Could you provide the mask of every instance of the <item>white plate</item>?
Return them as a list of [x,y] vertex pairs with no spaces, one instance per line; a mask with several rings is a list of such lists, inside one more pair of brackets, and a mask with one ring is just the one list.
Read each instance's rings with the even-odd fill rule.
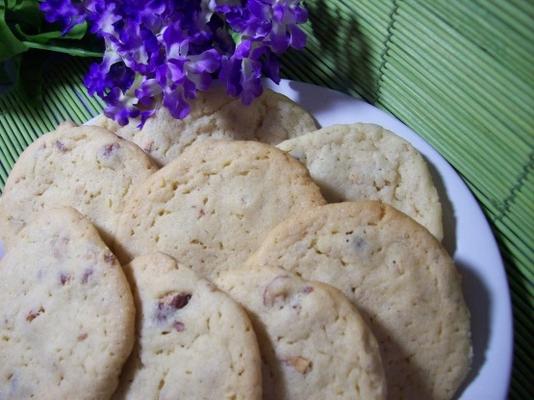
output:
[[[312,113],[322,127],[338,123],[368,122],[379,124],[401,136],[413,144],[424,156],[429,163],[444,207],[445,246],[453,256],[456,264],[462,273],[464,292],[471,314],[474,355],[472,370],[459,395],[460,400],[498,400],[507,398],[512,359],[512,319],[510,299],[506,276],[499,250],[488,223],[475,199],[459,176],[441,155],[413,131],[392,116],[365,102],[335,91],[307,84],[284,80],[278,86],[267,83],[272,89],[288,96]],[[0,258],[2,250],[0,246]]]

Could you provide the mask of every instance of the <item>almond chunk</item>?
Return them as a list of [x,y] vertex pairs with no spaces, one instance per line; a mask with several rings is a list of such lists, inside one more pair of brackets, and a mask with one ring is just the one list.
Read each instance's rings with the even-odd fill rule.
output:
[[290,365],[301,374],[305,374],[310,371],[312,366],[312,362],[304,357],[297,356],[295,357],[290,357],[285,360],[286,364]]

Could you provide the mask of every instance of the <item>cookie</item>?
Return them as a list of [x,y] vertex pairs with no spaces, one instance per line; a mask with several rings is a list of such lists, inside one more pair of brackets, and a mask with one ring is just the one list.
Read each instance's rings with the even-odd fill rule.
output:
[[388,384],[389,399],[450,399],[466,376],[470,365],[471,353],[469,313],[463,298],[460,276],[452,260],[442,246],[429,232],[406,215],[387,205],[374,201],[361,202],[332,204],[315,208],[289,218],[272,231],[249,263],[256,268],[278,266],[300,275],[305,279],[322,281],[338,288],[356,305],[373,331],[380,346]]
[[132,195],[128,200],[120,220],[115,250],[123,265],[142,253],[158,251],[168,254],[193,269],[202,276],[211,279],[222,270],[234,268],[247,259],[270,230],[293,213],[324,203],[318,187],[313,183],[306,170],[301,164],[276,148],[260,142],[211,140],[192,145],[182,156],[170,163],[146,180]]
[[133,347],[135,315],[133,299],[125,276],[120,265],[87,219],[71,208],[49,209],[42,213],[20,233],[15,245],[9,249],[0,264],[0,399],[109,399],[117,385],[121,368]]
[[261,364],[257,340],[250,321],[242,308],[226,294],[220,291],[210,282],[197,276],[190,268],[177,264],[175,260],[161,253],[137,257],[125,269],[134,292],[137,311],[137,343],[124,369],[119,388],[113,399],[225,399],[261,400]]
[[114,120],[107,117],[103,114],[100,114],[95,117],[89,121],[84,124],[84,125],[100,127],[109,131],[116,134],[117,132],[121,127],[121,125],[119,124]]
[[402,211],[424,226],[439,240],[443,239],[442,210],[437,191],[433,183],[427,164],[417,150],[405,140],[378,125],[357,123],[350,125],[334,125],[281,143],[277,146],[306,165],[313,179],[321,188],[323,194],[329,202],[368,200],[379,200],[389,204]]
[[70,124],[64,124],[54,132],[43,135],[28,147],[20,157],[10,174],[6,183],[3,195],[0,200],[0,237],[8,248],[12,245],[16,234],[41,211],[50,207],[70,206],[87,216],[96,227],[105,241],[110,244],[126,196],[157,169],[147,156],[135,145],[101,128],[84,126],[76,127]]
[[170,115],[166,108],[160,108],[155,115],[146,122],[142,129],[138,129],[139,121],[134,120],[124,127],[105,117],[101,117],[92,123],[112,130],[120,136],[135,143],[145,150],[158,164],[164,165],[175,159],[189,146],[199,139],[208,138],[244,140],[254,140],[271,144],[277,144],[284,140],[315,130],[317,126],[312,116],[297,104],[280,94],[267,90],[249,106],[245,106],[237,99],[229,97],[222,88],[215,88],[207,92],[199,92],[197,99],[192,104],[190,114],[183,120],[176,119]]
[[263,363],[263,378],[264,400],[360,399],[384,399],[386,385],[378,346],[374,337],[357,311],[341,292],[331,286],[316,282],[307,281],[281,268],[235,269],[220,275],[216,283],[247,309],[258,337]]

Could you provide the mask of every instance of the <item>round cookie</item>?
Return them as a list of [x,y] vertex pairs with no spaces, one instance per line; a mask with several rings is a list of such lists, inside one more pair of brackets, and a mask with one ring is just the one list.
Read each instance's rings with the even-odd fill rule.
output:
[[437,191],[433,183],[427,164],[417,150],[405,140],[378,125],[357,123],[350,125],[335,125],[280,143],[277,147],[287,152],[306,165],[313,179],[321,188],[323,194],[329,202],[368,200],[380,200],[389,204],[402,211],[424,226],[439,240],[443,239],[442,210]]
[[246,400],[261,399],[261,363],[256,337],[246,313],[236,302],[205,279],[200,278],[189,268],[178,265],[174,259],[161,253],[156,253],[135,258],[125,269],[133,290],[137,309],[137,343],[121,377],[121,383],[113,399],[150,399],[154,398],[183,399],[239,399]]
[[129,198],[120,220],[114,250],[123,264],[144,253],[158,251],[168,254],[193,269],[202,276],[211,279],[224,269],[234,268],[246,260],[272,228],[296,211],[305,210],[324,203],[318,187],[313,183],[306,170],[301,164],[276,148],[266,144],[250,141],[206,140],[191,146],[182,156],[170,163],[146,180]]
[[133,188],[141,183],[157,169],[147,156],[135,145],[101,128],[84,126],[76,127],[70,124],[63,124],[56,131],[43,135],[28,147],[20,157],[10,174],[6,183],[3,195],[0,200],[0,237],[8,248],[12,245],[16,235],[36,214],[49,207],[72,206],[90,219],[106,242],[110,243],[120,214],[123,208],[125,198]]
[[46,210],[19,234],[16,244],[10,248],[0,262],[0,399],[109,399],[117,385],[121,368],[133,347],[135,312],[132,295],[121,267],[89,221],[71,208]]
[[263,387],[265,400],[364,399],[384,399],[386,384],[378,347],[375,338],[357,311],[341,292],[329,285],[304,280],[280,268],[268,268],[254,269],[243,268],[232,270],[220,275],[215,282],[248,310],[257,335],[263,362]]
[[142,129],[138,129],[139,121],[134,120],[124,127],[105,117],[101,117],[92,123],[111,130],[120,136],[135,143],[145,150],[158,164],[164,165],[175,159],[189,146],[199,139],[210,138],[244,140],[254,140],[271,144],[276,144],[282,141],[317,129],[317,125],[311,115],[286,96],[267,90],[249,106],[243,105],[240,100],[229,97],[221,87],[206,92],[199,92],[197,98],[192,102],[190,114],[182,120],[176,119],[162,106],[155,115],[146,122]]
[[463,298],[460,276],[451,258],[437,240],[425,229],[404,214],[389,206],[375,201],[324,205],[291,217],[272,231],[257,252],[248,262],[255,268],[278,266],[308,279],[321,281],[339,288],[358,308],[375,334],[380,347],[388,384],[389,399],[451,399],[469,370],[471,355],[469,312]]

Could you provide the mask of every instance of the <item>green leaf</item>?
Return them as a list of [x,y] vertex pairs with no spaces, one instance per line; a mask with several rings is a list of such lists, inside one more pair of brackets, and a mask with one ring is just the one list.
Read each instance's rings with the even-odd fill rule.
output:
[[28,48],[12,33],[5,20],[6,2],[5,0],[0,0],[0,62],[4,61],[18,54],[25,52]]
[[36,11],[34,10],[39,10],[39,2],[35,0],[8,0],[7,3],[7,9],[15,11],[19,11],[28,12],[29,9],[32,12]]
[[88,30],[88,26],[87,22],[83,22],[74,26],[69,32],[65,34],[62,38],[66,39],[70,39],[77,40],[81,39],[84,37]]
[[11,23],[14,22],[22,23],[29,26],[34,27],[34,29],[39,29],[43,21],[43,15],[39,7],[39,2],[35,0],[7,0],[6,20]]
[[230,29],[229,31],[230,35],[232,38],[235,44],[237,44],[241,42],[242,34],[234,31]]
[[68,33],[64,34],[60,31],[56,30],[32,35],[24,33],[18,23],[15,27],[15,31],[20,37],[26,41],[43,44],[49,43],[48,42],[53,39],[58,40],[78,40],[82,39],[85,35],[87,31],[87,24],[88,23],[84,22],[73,27]]

